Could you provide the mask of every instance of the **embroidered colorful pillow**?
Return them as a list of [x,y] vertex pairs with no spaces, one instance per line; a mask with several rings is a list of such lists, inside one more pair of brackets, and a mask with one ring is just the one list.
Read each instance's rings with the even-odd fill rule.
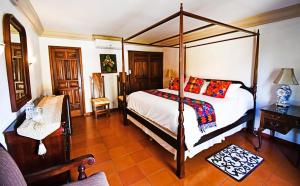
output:
[[229,87],[231,83],[231,81],[224,81],[216,80],[212,80],[208,86],[205,93],[203,94],[205,95],[214,97],[219,98],[224,98]]
[[202,86],[204,82],[205,81],[199,78],[190,76],[192,77],[189,78],[189,80],[187,84],[184,89],[184,91],[189,92],[190,92],[194,93],[199,94]]
[[174,90],[179,90],[179,86],[180,82],[179,84],[179,78],[171,78],[170,82],[169,83],[169,89]]

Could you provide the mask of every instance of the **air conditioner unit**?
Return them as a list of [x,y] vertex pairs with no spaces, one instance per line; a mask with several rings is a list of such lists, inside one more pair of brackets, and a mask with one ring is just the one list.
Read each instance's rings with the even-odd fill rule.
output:
[[121,41],[104,40],[102,40],[96,39],[95,41],[96,47],[96,48],[103,49],[110,49],[121,50],[122,48],[122,46]]

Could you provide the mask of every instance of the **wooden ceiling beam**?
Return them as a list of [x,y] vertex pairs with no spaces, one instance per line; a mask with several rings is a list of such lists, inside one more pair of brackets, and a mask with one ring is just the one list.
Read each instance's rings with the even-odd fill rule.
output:
[[300,16],[300,3],[295,5],[294,5],[279,9],[274,10],[249,17],[243,19],[232,23],[233,25],[240,26],[244,28],[248,28],[253,27],[260,25],[276,22],[284,20],[293,18],[298,17]]
[[153,44],[143,43],[136,42],[124,41],[124,43],[128,44],[139,45],[153,47],[165,47],[176,48],[180,48],[175,46],[160,45]]
[[121,37],[113,36],[101,35],[93,34],[92,37],[93,40],[100,39],[105,40],[118,41],[122,41],[122,38]]

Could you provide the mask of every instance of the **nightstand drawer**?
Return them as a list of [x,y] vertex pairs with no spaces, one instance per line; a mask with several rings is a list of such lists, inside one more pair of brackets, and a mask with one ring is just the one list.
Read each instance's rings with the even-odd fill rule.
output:
[[279,132],[283,134],[287,134],[290,130],[291,128],[289,124],[289,120],[283,121],[273,119],[265,118],[264,128],[273,130]]
[[286,117],[278,114],[269,113],[265,113],[264,117],[267,119],[272,120],[279,121],[284,123],[288,123],[289,118]]
[[295,126],[296,128],[300,128],[300,120],[295,120]]

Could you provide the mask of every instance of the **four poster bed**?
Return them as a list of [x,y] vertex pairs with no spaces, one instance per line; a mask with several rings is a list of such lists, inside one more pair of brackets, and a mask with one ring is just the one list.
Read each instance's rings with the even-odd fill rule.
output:
[[[152,137],[164,147],[175,154],[177,162],[177,176],[181,178],[184,176],[184,161],[186,157],[192,157],[196,154],[212,145],[221,141],[225,137],[233,134],[242,129],[242,124],[246,122],[248,129],[252,132],[253,128],[256,104],[255,103],[256,96],[257,78],[259,39],[259,32],[254,32],[226,24],[206,18],[184,11],[181,4],[180,11],[149,27],[125,39],[122,39],[122,81],[123,97],[126,97],[125,81],[124,48],[124,43],[162,47],[166,47],[179,48],[179,91],[168,90],[164,89],[156,91],[134,92],[128,98],[128,107],[123,107],[124,121],[125,125],[128,119],[143,130]],[[230,81],[230,83],[238,85],[237,91],[240,92],[231,98],[222,99],[201,95],[196,95],[192,93],[185,93],[184,88],[184,69],[185,50],[194,47],[238,39],[246,38],[247,37],[256,37],[254,51],[254,62],[252,72],[252,87],[246,87],[242,81]],[[157,41],[148,44],[129,41],[154,28],[179,16],[179,34]],[[204,104],[205,108],[212,106],[215,108],[216,120],[210,123],[217,124],[217,127],[197,129],[197,125],[192,126],[190,122],[199,122],[199,118],[196,117],[198,113],[190,114],[193,110],[192,105],[196,110],[200,104]],[[216,25],[224,27],[231,30],[211,36],[189,40],[184,38],[185,35],[205,29]],[[184,32],[183,29],[183,16],[185,16],[210,23],[201,27]],[[237,37],[188,46],[184,46],[184,44],[191,43],[205,39],[228,34],[236,33],[241,31],[247,35]],[[162,44],[166,41],[174,39],[178,38],[179,42],[175,44]],[[198,105],[191,104],[195,99]],[[217,80],[203,79],[207,82]],[[215,115],[209,115],[209,119]],[[127,104],[124,98],[124,105]],[[201,102],[196,100],[202,100]]]

